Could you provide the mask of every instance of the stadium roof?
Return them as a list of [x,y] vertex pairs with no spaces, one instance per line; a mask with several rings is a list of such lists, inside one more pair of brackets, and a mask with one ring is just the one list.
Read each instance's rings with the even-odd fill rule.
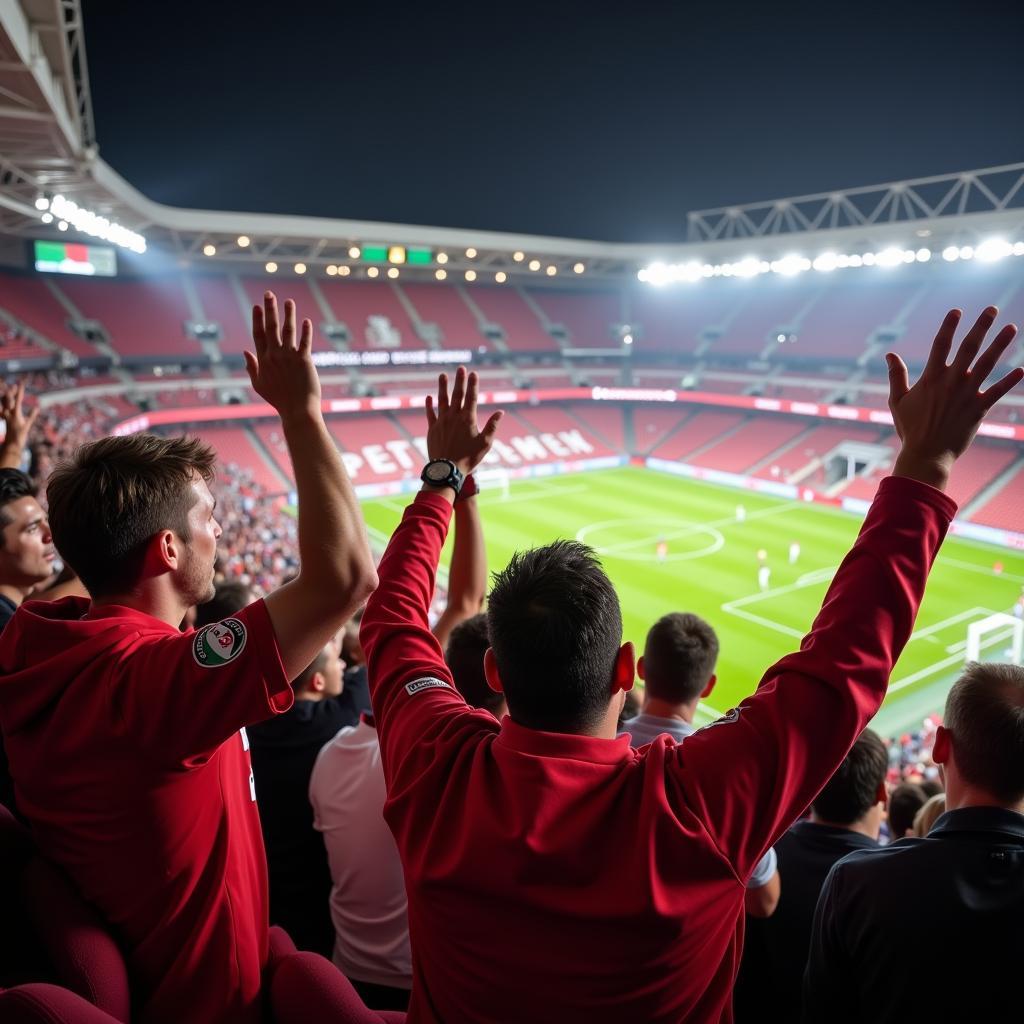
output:
[[[21,0],[0,5],[0,235],[63,238],[55,223],[44,224],[35,203],[40,196],[63,195],[78,205],[144,235],[150,247],[180,260],[214,260],[239,264],[361,265],[354,248],[397,245],[444,253],[449,271],[499,272],[550,282],[630,278],[651,261],[776,260],[798,248],[809,256],[828,249],[850,252],[912,246],[925,237],[934,251],[949,245],[974,245],[995,233],[1011,242],[1024,240],[1024,163],[955,174],[691,213],[686,244],[629,244],[347,220],[189,209],[168,206],[149,200],[101,159],[95,142],[79,0]],[[431,276],[438,265],[433,258],[411,272]]]

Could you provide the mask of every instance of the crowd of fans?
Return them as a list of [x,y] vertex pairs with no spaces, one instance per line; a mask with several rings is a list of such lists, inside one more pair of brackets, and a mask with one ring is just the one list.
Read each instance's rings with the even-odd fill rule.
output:
[[[902,924],[913,919],[965,967],[964,981],[929,1018],[1011,1020],[1017,1014],[1014,976],[999,967],[1024,953],[1024,672],[1012,665],[970,665],[951,691],[944,714],[886,742],[868,728],[913,623],[931,566],[955,509],[944,485],[988,409],[1024,376],[1016,370],[982,393],[981,385],[1014,335],[1004,331],[982,352],[995,312],[986,309],[947,366],[958,316],[946,317],[923,377],[911,388],[901,361],[891,359],[892,411],[904,447],[801,648],[768,669],[754,695],[709,727],[692,724],[698,703],[715,688],[718,639],[711,624],[682,611],[652,622],[640,658],[623,638],[618,596],[590,549],[566,540],[516,555],[488,587],[482,522],[472,475],[500,430],[501,413],[478,425],[475,376],[460,370],[429,403],[425,481],[376,566],[350,482],[321,416],[309,325],[269,296],[254,318],[253,388],[278,411],[297,479],[297,519],[236,466],[214,480],[212,451],[200,442],[142,434],[104,440],[102,420],[51,407],[38,417],[24,407],[24,385],[3,395],[7,436],[0,450],[0,724],[10,766],[0,760],[1,801],[28,825],[35,846],[109,928],[124,956],[140,1021],[253,1022],[264,1018],[266,992],[300,977],[288,998],[271,998],[276,1019],[510,1021],[847,1020],[904,1020],[919,1007],[906,976],[922,977],[936,954],[925,941],[907,951]],[[433,615],[439,555],[453,521],[454,541],[446,601]],[[57,584],[51,578],[54,547],[69,565]],[[47,487],[44,509],[18,465]]]

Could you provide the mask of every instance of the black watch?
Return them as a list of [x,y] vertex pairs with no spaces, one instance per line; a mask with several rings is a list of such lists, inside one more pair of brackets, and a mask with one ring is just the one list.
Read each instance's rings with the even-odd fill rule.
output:
[[437,487],[452,487],[457,497],[461,490],[464,478],[463,474],[451,460],[445,459],[434,459],[427,463],[421,472],[421,481],[429,485]]

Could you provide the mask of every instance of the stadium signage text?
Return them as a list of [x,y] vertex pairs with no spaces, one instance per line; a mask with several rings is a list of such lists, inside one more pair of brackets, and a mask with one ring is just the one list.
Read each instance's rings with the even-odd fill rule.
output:
[[378,366],[452,365],[471,362],[473,357],[472,349],[422,350],[398,350],[341,351],[317,352],[312,357],[314,364],[321,367]]

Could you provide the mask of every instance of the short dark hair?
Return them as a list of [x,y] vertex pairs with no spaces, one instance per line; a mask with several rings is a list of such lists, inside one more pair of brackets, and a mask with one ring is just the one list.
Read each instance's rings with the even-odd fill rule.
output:
[[621,608],[614,588],[592,549],[576,541],[560,540],[546,546],[514,554],[505,570],[495,574],[487,611],[490,640],[512,719],[527,728],[579,734],[594,726],[605,713],[611,698],[611,685],[622,636]]
[[842,763],[811,805],[815,814],[825,821],[841,825],[849,825],[859,820],[878,802],[878,792],[886,777],[888,766],[888,754],[883,741],[872,729],[865,729],[858,738]]
[[481,708],[497,715],[504,701],[504,695],[491,689],[486,680],[484,669],[484,655],[490,644],[486,614],[480,613],[456,625],[451,631],[445,653],[445,660],[451,672],[456,687],[468,704],[475,708]]
[[1024,798],[1024,668],[1012,664],[972,662],[953,686],[947,698],[943,724],[949,732],[958,771],[964,780],[1006,803],[1015,803]]
[[929,797],[922,786],[916,783],[901,783],[890,794],[888,804],[888,813],[889,829],[892,840],[903,838],[913,825],[914,817]]
[[11,468],[2,468],[0,472],[0,529],[4,528],[13,521],[6,511],[6,506],[15,501],[28,497],[36,498],[36,491],[30,477],[20,470]]
[[327,646],[318,653],[314,659],[291,683],[291,687],[294,693],[299,693],[312,679],[317,672],[322,672],[326,666],[328,654]]
[[252,603],[253,599],[252,587],[238,580],[227,580],[216,584],[214,597],[209,601],[197,606],[195,628],[199,628],[217,622],[234,615]]
[[92,597],[100,597],[130,587],[137,581],[147,542],[161,530],[171,529],[186,542],[190,539],[187,515],[194,502],[191,486],[195,474],[211,483],[216,455],[210,446],[194,438],[164,438],[146,433],[119,437],[108,437],[81,446],[51,474],[47,487],[50,529],[58,553],[75,570]]
[[719,641],[713,628],[703,619],[691,613],[670,613],[658,620],[650,629],[647,635],[644,652],[644,688],[647,695],[675,703],[688,703],[699,697],[713,675],[719,652]]

